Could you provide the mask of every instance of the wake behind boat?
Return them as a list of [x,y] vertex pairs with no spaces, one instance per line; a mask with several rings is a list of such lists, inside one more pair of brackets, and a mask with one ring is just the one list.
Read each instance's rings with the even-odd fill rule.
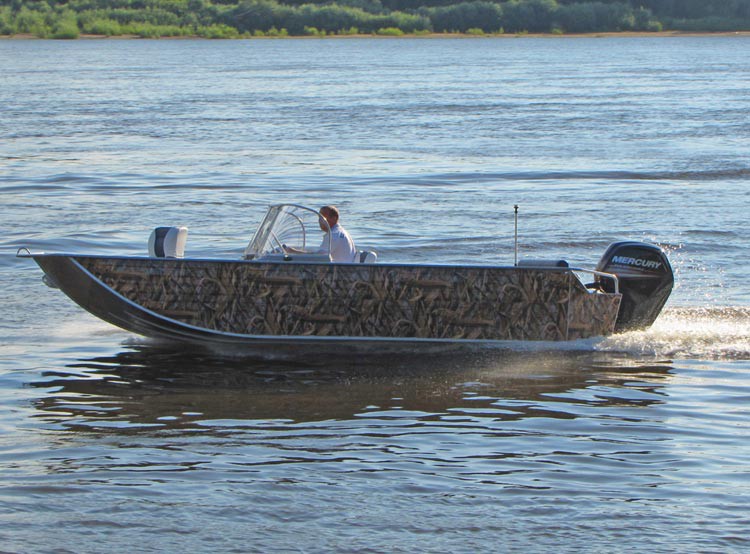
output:
[[[215,346],[230,346],[277,353],[285,349],[314,348],[321,351],[349,353],[365,349],[384,352],[469,345],[493,345],[516,341],[572,341],[650,326],[660,312],[673,287],[673,273],[665,253],[658,246],[632,241],[613,243],[594,269],[573,268],[563,261],[522,261],[511,266],[380,264],[374,252],[359,252],[353,263],[331,263],[331,251],[317,245],[321,229],[330,232],[321,213],[303,206],[285,204],[271,206],[245,251],[243,259],[202,259],[183,257],[187,232],[186,228],[158,228],[152,233],[148,257],[20,252],[20,257],[32,257],[44,271],[46,282],[58,288],[91,314],[128,331],[153,338]],[[593,281],[584,285],[582,275]]]

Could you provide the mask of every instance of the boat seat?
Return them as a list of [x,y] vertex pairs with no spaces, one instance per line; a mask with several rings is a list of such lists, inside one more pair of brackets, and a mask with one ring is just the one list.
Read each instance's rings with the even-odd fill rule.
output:
[[183,258],[188,231],[188,227],[157,227],[152,232],[149,238],[148,248],[150,257],[169,258]]
[[355,260],[360,263],[376,263],[378,257],[376,253],[372,251],[358,251]]

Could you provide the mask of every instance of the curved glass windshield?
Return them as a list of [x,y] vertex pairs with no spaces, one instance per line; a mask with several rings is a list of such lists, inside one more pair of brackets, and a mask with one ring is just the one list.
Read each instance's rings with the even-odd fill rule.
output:
[[281,255],[288,254],[316,254],[330,258],[330,246],[327,241],[323,241],[324,233],[321,229],[321,223],[327,231],[328,224],[317,211],[303,206],[288,204],[271,206],[245,251],[245,259],[255,259],[275,254]]

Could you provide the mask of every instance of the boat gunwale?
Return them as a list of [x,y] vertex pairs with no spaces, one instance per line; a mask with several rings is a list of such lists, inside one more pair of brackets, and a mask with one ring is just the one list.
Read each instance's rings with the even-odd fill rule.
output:
[[[54,252],[31,252],[23,254],[18,253],[15,257],[24,258],[65,257],[76,258],[127,260],[140,260],[156,262],[200,262],[282,266],[293,265],[376,267],[432,268],[481,269],[509,269],[521,271],[574,272],[594,272],[595,270],[580,267],[568,266],[522,265],[455,264],[451,263],[409,263],[379,262],[373,263],[344,262],[310,261],[296,261],[292,258],[284,261],[235,259],[223,258],[185,257],[180,258],[168,257],[156,257],[137,255],[109,255]],[[602,272],[595,272],[603,275],[616,279],[617,275]]]
[[[437,264],[379,262],[375,263],[313,261],[308,260],[296,261],[292,258],[282,261],[215,258],[202,258],[186,257],[180,258],[143,256],[86,254],[70,253],[48,253],[44,252],[34,253],[22,246],[15,256],[20,258],[59,257],[101,259],[158,261],[165,262],[189,262],[245,264],[280,266],[290,265],[303,266],[327,266],[384,267],[412,269],[417,268],[449,268],[479,270],[492,269],[526,271],[537,271],[561,273],[572,272],[583,289],[590,293],[598,293],[619,295],[619,277],[615,274],[575,266],[516,265],[449,264],[451,263]],[[614,284],[614,292],[608,292],[591,290],[581,281],[576,272],[601,276],[612,280]],[[21,254],[21,250],[26,250],[26,254]]]

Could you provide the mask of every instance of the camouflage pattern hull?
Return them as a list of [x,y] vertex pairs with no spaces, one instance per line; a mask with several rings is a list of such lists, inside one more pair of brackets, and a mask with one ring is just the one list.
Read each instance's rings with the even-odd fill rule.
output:
[[561,268],[544,269],[509,267],[367,264],[267,263],[244,261],[83,256],[59,254],[35,254],[34,259],[57,286],[83,308],[102,319],[134,333],[150,337],[192,342],[255,345],[361,343],[395,344],[402,343],[494,343],[500,341],[568,341],[613,333],[622,295],[588,291],[572,271]]

